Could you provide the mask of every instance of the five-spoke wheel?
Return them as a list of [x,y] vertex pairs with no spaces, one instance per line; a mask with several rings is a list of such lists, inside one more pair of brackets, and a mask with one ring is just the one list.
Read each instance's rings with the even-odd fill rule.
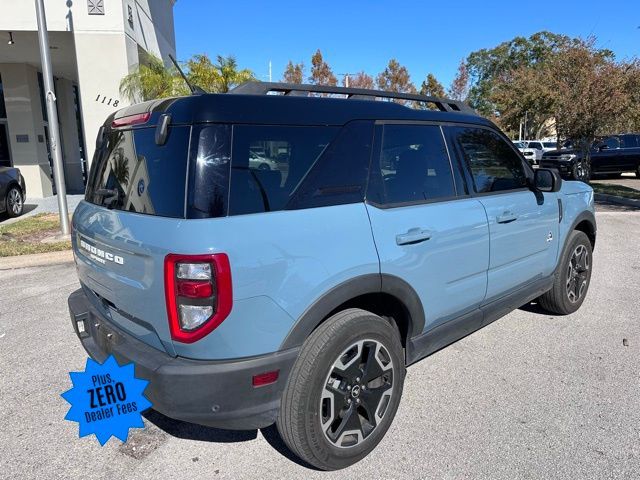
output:
[[317,468],[328,470],[340,469],[356,463],[374,449],[386,433],[396,413],[402,392],[405,370],[403,351],[398,330],[393,322],[361,309],[347,309],[334,315],[323,323],[306,340],[291,372],[283,394],[277,426],[281,436],[290,449],[302,459]]
[[322,430],[329,441],[338,447],[350,447],[358,444],[368,437],[378,426],[385,414],[393,393],[393,360],[385,347],[377,340],[365,339],[357,342],[345,349],[334,362],[325,382],[320,404]]

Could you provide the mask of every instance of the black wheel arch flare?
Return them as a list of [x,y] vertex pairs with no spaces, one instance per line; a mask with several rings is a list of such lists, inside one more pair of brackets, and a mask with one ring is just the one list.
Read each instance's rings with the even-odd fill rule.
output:
[[353,299],[368,294],[383,293],[395,297],[403,306],[406,310],[409,322],[406,340],[422,333],[425,323],[425,315],[421,300],[416,292],[407,282],[396,276],[387,274],[365,274],[348,280],[337,285],[318,298],[299,318],[293,326],[280,346],[280,350],[287,349],[300,346],[319,325],[333,312],[340,306]]

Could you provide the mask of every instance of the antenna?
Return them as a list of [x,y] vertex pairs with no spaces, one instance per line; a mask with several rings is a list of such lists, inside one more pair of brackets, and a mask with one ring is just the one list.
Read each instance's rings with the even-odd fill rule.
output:
[[206,94],[206,92],[200,87],[196,85],[192,85],[182,70],[174,57],[169,53],[169,57],[180,74],[189,88],[192,95],[201,94]]

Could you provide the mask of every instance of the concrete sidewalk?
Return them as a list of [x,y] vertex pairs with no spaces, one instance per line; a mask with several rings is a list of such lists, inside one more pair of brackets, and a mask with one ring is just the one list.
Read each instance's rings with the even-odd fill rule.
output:
[[[57,196],[53,196],[49,197],[36,199],[34,198],[28,198],[25,200],[24,211],[25,212],[22,216],[15,218],[9,218],[4,215],[0,215],[0,225],[7,225],[28,217],[42,213],[58,213]],[[67,195],[69,214],[72,214],[79,203],[84,199],[84,194],[78,195]]]

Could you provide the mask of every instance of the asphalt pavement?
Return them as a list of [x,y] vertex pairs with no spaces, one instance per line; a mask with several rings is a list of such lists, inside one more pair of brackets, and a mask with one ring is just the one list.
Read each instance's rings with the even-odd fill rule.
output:
[[599,230],[590,292],[581,310],[571,316],[557,317],[545,314],[533,306],[521,309],[409,368],[403,397],[395,422],[377,449],[361,462],[344,471],[327,473],[311,470],[295,462],[272,428],[261,431],[231,432],[177,422],[157,414],[149,415],[144,429],[132,430],[127,444],[112,438],[103,448],[93,436],[78,439],[78,424],[63,420],[69,406],[59,395],[71,387],[68,371],[82,371],[87,357],[72,331],[66,307],[66,298],[78,285],[72,264],[0,272],[0,479],[43,478],[111,479],[116,478],[206,479],[279,478],[575,479],[640,478],[640,463],[640,213],[614,210],[597,213]]

